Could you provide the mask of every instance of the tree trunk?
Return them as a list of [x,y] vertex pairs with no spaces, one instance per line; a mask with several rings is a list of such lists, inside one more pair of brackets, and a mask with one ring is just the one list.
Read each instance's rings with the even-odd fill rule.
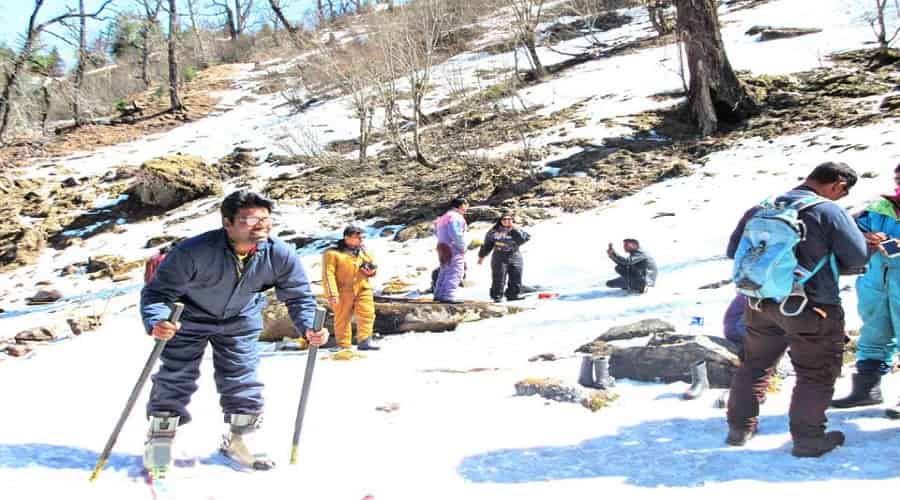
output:
[[534,36],[533,33],[528,36],[526,36],[523,42],[528,52],[534,71],[535,76],[537,80],[542,80],[547,74],[546,70],[542,64],[537,53]]
[[652,25],[659,35],[662,36],[672,32],[672,24],[666,19],[664,7],[656,4],[648,4],[647,9],[650,21]]
[[367,162],[367,150],[369,139],[369,135],[371,124],[371,112],[370,108],[367,104],[356,108],[359,115],[359,131],[360,135],[359,162],[360,167],[364,167]]
[[150,33],[151,26],[150,24],[150,20],[146,20],[142,32],[142,39],[141,68],[141,78],[145,89],[149,88],[151,83],[149,75]]
[[278,0],[269,0],[270,5],[277,18],[288,32],[292,42],[299,50],[303,48],[299,38],[297,28],[290,24],[290,23],[285,16]]
[[2,144],[6,130],[8,126],[11,107],[11,103],[12,93],[18,82],[18,78],[25,63],[30,58],[33,47],[34,39],[36,35],[30,30],[28,36],[18,58],[14,62],[12,70],[7,75],[7,80],[0,96],[0,144]]
[[225,27],[231,40],[231,41],[235,41],[238,35],[237,31],[238,31],[237,27],[235,23],[236,22],[234,13],[230,7],[226,5],[225,7],[226,15],[226,25]]
[[414,91],[414,95],[412,96],[413,106],[413,120],[414,124],[413,135],[413,143],[416,161],[426,167],[431,167],[430,163],[424,155],[422,151],[421,142],[421,122],[420,118],[421,114],[421,103],[423,96],[423,90],[419,89]]
[[51,103],[50,98],[50,94],[48,88],[49,85],[52,80],[48,78],[43,83],[41,89],[41,100],[42,104],[41,109],[41,131],[44,136],[47,132],[47,125],[50,107]]
[[73,90],[73,116],[76,127],[84,125],[86,122],[83,116],[82,101],[82,91],[85,66],[86,52],[86,21],[84,4],[84,0],[79,0],[80,27],[79,28],[79,47],[78,60],[74,75]]
[[184,110],[183,104],[178,94],[178,73],[176,55],[176,41],[177,13],[176,6],[177,0],[169,0],[169,22],[168,45],[169,92],[170,96],[171,111],[176,112]]
[[703,137],[718,130],[720,121],[736,123],[745,119],[758,111],[757,103],[749,96],[738,80],[729,62],[722,43],[716,8],[717,4],[716,0],[677,0],[677,25],[686,49],[690,79],[687,106],[688,115]]
[[200,31],[197,25],[193,0],[187,0],[186,4],[188,9],[192,32],[194,34],[198,47],[197,46],[198,51],[195,51],[195,55],[199,55],[198,59],[204,64],[206,63],[206,53]]

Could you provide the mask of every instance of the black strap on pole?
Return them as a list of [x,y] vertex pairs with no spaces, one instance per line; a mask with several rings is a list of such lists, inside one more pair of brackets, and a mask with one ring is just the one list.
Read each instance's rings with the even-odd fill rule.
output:
[[[103,468],[104,468],[119,435],[152,369],[159,357],[167,341],[157,339],[153,349],[136,383],[113,431],[109,438],[103,451],[100,455],[90,478],[91,483],[96,480]],[[174,323],[178,322],[185,306],[181,303],[175,302],[168,320]]]
[[[309,346],[307,360],[299,405],[295,423],[290,460],[290,464],[296,464],[297,460],[298,445],[310,389],[313,372],[317,355],[317,346]],[[317,308],[315,313],[314,324],[312,330],[317,332],[322,330],[327,312],[324,308]]]

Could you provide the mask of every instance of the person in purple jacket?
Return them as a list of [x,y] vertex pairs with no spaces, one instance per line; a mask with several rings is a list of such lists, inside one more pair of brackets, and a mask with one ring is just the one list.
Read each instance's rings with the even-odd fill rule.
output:
[[456,293],[465,272],[465,254],[466,246],[464,240],[467,225],[464,215],[470,205],[465,198],[457,198],[451,201],[449,210],[435,220],[435,233],[437,237],[437,250],[440,266],[433,296],[435,301],[449,303],[459,303],[463,301],[457,297]]

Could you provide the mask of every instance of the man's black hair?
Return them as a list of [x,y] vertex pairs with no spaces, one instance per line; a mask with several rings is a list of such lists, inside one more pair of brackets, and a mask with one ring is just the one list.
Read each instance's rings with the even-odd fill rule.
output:
[[640,245],[639,241],[637,239],[631,238],[626,238],[622,241],[625,243],[633,243],[639,247]]
[[223,201],[220,209],[222,217],[233,222],[236,215],[239,210],[245,208],[265,208],[271,213],[274,207],[274,202],[263,196],[255,192],[244,190],[238,190],[228,195]]
[[463,205],[469,204],[466,198],[462,197],[458,197],[451,200],[450,204],[451,208],[459,208]]
[[898,163],[894,170],[894,173],[900,173],[900,163]]
[[825,162],[815,167],[813,171],[808,175],[807,179],[823,184],[827,184],[842,181],[847,183],[847,189],[852,188],[856,183],[858,179],[858,175],[850,166],[845,163],[839,162]]

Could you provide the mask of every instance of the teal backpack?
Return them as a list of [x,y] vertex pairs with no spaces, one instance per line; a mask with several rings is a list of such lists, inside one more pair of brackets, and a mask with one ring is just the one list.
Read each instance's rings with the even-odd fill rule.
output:
[[[780,304],[780,312],[786,316],[797,316],[804,310],[808,302],[804,286],[833,256],[825,255],[811,271],[799,265],[795,252],[795,246],[806,238],[806,228],[799,216],[802,211],[827,201],[815,194],[789,203],[777,203],[771,198],[760,204],[760,209],[747,221],[734,257],[733,278],[738,293],[748,296],[751,307],[758,310],[760,301],[770,299]],[[799,298],[800,304],[794,311],[786,310],[790,298]]]

